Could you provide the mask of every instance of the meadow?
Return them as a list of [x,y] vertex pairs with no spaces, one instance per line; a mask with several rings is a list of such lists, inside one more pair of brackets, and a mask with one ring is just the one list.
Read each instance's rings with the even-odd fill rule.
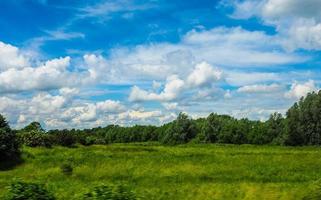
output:
[[[84,193],[100,184],[119,183],[128,185],[141,199],[173,200],[186,199],[196,200],[221,199],[302,199],[321,177],[321,149],[317,147],[294,147],[239,145],[193,144],[173,146],[164,146],[157,143],[135,143],[129,144],[94,145],[88,147],[80,146],[73,148],[60,147],[46,148],[39,147],[35,148],[24,147],[22,151],[24,162],[10,169],[0,171],[0,200],[6,197],[9,184],[15,180],[29,181],[39,183],[44,183],[47,189],[55,194],[58,199],[82,199]],[[61,172],[60,167],[63,162],[69,162],[73,167],[73,175],[67,176]]]

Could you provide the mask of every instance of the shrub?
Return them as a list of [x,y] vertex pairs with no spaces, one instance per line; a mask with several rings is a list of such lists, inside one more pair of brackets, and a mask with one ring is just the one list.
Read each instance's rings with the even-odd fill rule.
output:
[[84,138],[81,144],[87,146],[89,146],[95,144],[96,140],[96,138],[92,136],[88,136],[84,137]]
[[20,151],[19,150],[19,144],[18,139],[15,132],[11,130],[7,122],[3,116],[1,114],[0,116],[0,161],[12,160],[16,159],[19,155]]
[[45,189],[43,185],[40,185],[35,183],[17,182],[16,182],[11,185],[9,197],[8,199],[11,200],[55,200],[55,197]]
[[101,186],[96,187],[90,192],[84,195],[84,200],[129,200],[135,200],[137,199],[134,193],[126,187],[122,185],[110,186],[105,185],[101,185]]
[[69,130],[62,130],[57,132],[53,135],[53,136],[55,143],[55,144],[68,147],[73,147],[75,145],[76,141],[75,137],[69,132],[67,131]]
[[66,175],[72,175],[73,169],[71,165],[67,163],[65,163],[61,165],[60,168],[62,173]]
[[28,132],[23,132],[19,134],[19,138],[22,144],[26,145],[27,146],[34,147],[41,146],[46,147],[50,147],[52,146],[52,142],[49,135],[45,133],[33,130],[32,130]]

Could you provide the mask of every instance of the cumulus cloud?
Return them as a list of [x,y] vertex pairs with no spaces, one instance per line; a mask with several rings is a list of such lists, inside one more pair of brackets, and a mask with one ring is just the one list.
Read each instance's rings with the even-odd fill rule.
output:
[[172,101],[177,99],[187,90],[199,88],[207,86],[207,87],[211,87],[213,84],[222,79],[222,71],[216,68],[205,62],[201,62],[195,66],[194,70],[187,76],[186,80],[182,80],[176,75],[169,76],[166,81],[163,91],[159,93],[149,92],[140,88],[136,86],[133,87],[129,96],[129,101]]
[[296,82],[292,84],[290,89],[285,95],[285,97],[290,98],[298,99],[305,96],[306,94],[310,92],[317,91],[318,89],[314,81],[312,80],[310,80],[306,82],[301,84],[297,82]]
[[143,90],[136,86],[133,87],[129,96],[129,100],[132,101],[170,101],[175,99],[179,97],[179,95],[183,92],[184,86],[184,81],[178,78],[178,76],[174,75],[167,78],[166,83],[164,89],[160,94],[152,92],[150,93],[147,91]]
[[30,66],[29,59],[16,47],[9,44],[6,44],[0,41],[0,71],[3,71],[8,69],[11,68],[19,69]]
[[[62,93],[75,93],[78,86],[102,83],[107,80],[112,81],[111,77],[116,77],[108,67],[107,62],[102,56],[97,56],[92,54],[83,56],[84,68],[77,71],[76,67],[71,65],[71,57],[67,56],[53,59],[43,62],[39,60],[30,63],[31,57],[26,53],[21,52],[18,48],[11,45],[0,42],[0,93],[17,93],[25,91],[44,91],[60,89]],[[67,88],[74,88],[68,92]]]
[[107,100],[105,101],[96,103],[96,109],[101,112],[116,113],[118,113],[125,110],[125,106],[120,103],[120,101],[117,101]]
[[70,99],[70,94],[68,93],[56,95],[53,95],[46,92],[41,92],[32,97],[22,99],[18,97],[15,98],[11,97],[0,97],[0,112],[8,117],[10,123],[18,127],[20,127],[32,121],[37,120],[44,122],[47,128],[57,128],[68,127],[70,128],[75,127],[82,128],[90,126],[96,126],[99,120],[101,124],[112,123],[108,117],[106,120],[106,116],[114,116],[114,120],[118,119],[118,114],[126,112],[126,106],[118,101],[109,100],[93,102],[80,102],[74,99]]
[[49,61],[38,67],[26,67],[19,69],[15,68],[11,68],[4,71],[0,72],[0,92],[13,92],[31,90],[39,90],[54,89],[62,87],[63,85],[78,84],[73,80],[73,77],[68,74],[67,68],[70,64],[70,57],[63,58],[55,59]]
[[204,62],[197,64],[192,72],[188,77],[186,82],[192,87],[197,87],[209,85],[215,82],[216,82],[222,78],[222,71],[217,69],[215,69],[209,64],[205,62]]

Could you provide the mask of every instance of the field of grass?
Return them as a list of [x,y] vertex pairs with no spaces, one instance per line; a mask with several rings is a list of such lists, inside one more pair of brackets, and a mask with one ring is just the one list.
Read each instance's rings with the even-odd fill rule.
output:
[[[162,146],[155,144],[112,144],[114,145],[70,148],[56,147],[50,149],[40,148],[23,148],[25,162],[12,169],[0,172],[0,200],[6,195],[7,188],[13,180],[31,181],[45,184],[48,190],[54,193],[58,199],[81,199],[83,195],[95,186],[105,183],[123,183],[127,185],[142,199],[171,199],[175,200],[184,199],[199,200],[214,199],[301,199],[315,182],[321,178],[321,149],[314,147],[301,147],[295,148],[287,147],[238,145],[185,145],[172,147]],[[69,177],[61,173],[60,166],[65,161],[71,162],[74,168],[73,174]]]

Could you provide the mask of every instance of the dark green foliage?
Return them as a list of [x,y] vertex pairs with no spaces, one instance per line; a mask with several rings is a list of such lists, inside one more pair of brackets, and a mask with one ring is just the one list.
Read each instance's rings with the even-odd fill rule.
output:
[[71,164],[67,163],[65,163],[61,165],[60,168],[62,173],[66,175],[70,175],[68,176],[72,175],[73,170],[73,166],[72,168]]
[[283,137],[284,137],[286,127],[285,120],[281,114],[279,113],[273,113],[265,124],[266,131],[266,135],[261,139],[265,142],[262,144],[267,143],[281,144],[284,139]]
[[172,145],[179,144],[183,144],[188,142],[195,138],[197,132],[195,124],[193,120],[189,118],[186,114],[182,113],[180,113],[177,118],[177,119],[173,121],[166,131],[165,134],[164,138],[162,140],[163,143]]
[[52,134],[52,139],[54,144],[63,146],[68,147],[73,147],[75,145],[76,141],[76,139],[74,135],[69,131],[65,129],[63,130],[55,130],[49,131],[49,134]]
[[10,195],[8,198],[8,200],[54,200],[55,198],[54,196],[45,189],[43,185],[38,184],[34,183],[18,182],[16,182],[12,184],[10,190]]
[[241,144],[247,143],[247,135],[250,129],[250,125],[248,120],[243,119],[239,121],[233,118],[226,121],[218,137],[218,142],[221,143]]
[[1,115],[0,116],[0,161],[14,160],[15,159],[18,157],[19,157],[19,144],[18,139],[15,132],[11,130],[5,118]]
[[134,193],[125,186],[121,185],[112,186],[110,185],[103,185],[96,187],[90,192],[84,195],[84,200],[135,200],[137,199]]
[[321,91],[318,93],[309,93],[305,98],[301,98],[299,102],[294,104],[287,112],[287,117],[286,121],[287,131],[285,137],[285,145],[321,145]]
[[[220,134],[222,130],[224,125],[224,121],[226,121],[225,117],[217,115],[218,114],[211,113],[207,118],[202,128],[202,133],[204,136],[204,142],[207,142],[212,143],[217,142],[219,135]],[[227,116],[227,118],[231,118],[229,117]]]

